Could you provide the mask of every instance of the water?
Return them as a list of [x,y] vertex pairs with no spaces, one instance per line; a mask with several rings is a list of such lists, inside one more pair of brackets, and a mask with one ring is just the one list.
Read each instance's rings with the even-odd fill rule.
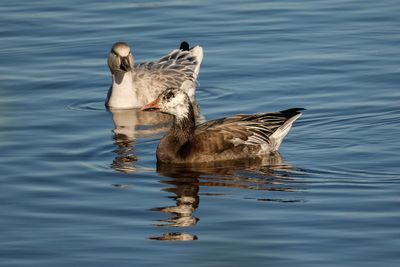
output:
[[[2,1],[0,5],[0,160],[1,176],[0,197],[1,213],[0,266],[297,266],[398,266],[400,241],[400,169],[399,165],[400,137],[399,123],[400,81],[400,6],[397,1],[247,1],[223,1],[120,1],[113,3],[106,1]],[[105,61],[112,43],[121,40],[132,44],[137,62],[158,58],[179,45],[181,40],[204,45],[205,55],[200,74],[197,96],[203,114],[208,120],[232,114],[282,110],[294,106],[308,109],[295,125],[281,147],[280,155],[263,164],[191,171],[156,169],[155,148],[168,125],[156,123],[164,120],[139,111],[111,114],[102,105],[111,80]]]

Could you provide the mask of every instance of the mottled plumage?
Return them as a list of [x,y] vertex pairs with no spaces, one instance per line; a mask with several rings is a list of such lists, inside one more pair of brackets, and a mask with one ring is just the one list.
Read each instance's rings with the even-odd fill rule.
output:
[[248,115],[243,114],[230,117],[213,120],[195,126],[193,110],[190,99],[182,90],[176,89],[167,89],[155,100],[142,108],[144,110],[156,110],[173,115],[174,119],[173,125],[170,131],[161,140],[157,150],[157,159],[161,162],[182,163],[211,162],[215,161],[232,160],[262,156],[277,151],[283,139],[289,131],[294,121],[301,116],[301,108],[294,108],[278,112],[264,113],[260,113]]
[[123,109],[140,107],[157,97],[161,92],[170,87],[179,88],[186,92],[193,102],[195,96],[196,82],[203,56],[203,51],[201,46],[197,46],[190,48],[188,43],[182,42],[181,47],[172,51],[168,54],[156,61],[134,64],[134,60],[130,48],[126,43],[118,42],[113,45],[108,58],[108,63],[112,76],[112,85],[108,93],[106,101],[106,106],[112,108],[119,108]]

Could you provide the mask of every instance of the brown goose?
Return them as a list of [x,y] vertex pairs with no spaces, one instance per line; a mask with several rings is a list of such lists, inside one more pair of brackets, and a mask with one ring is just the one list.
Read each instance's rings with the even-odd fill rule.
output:
[[302,108],[295,108],[273,113],[259,113],[247,115],[242,114],[209,121],[196,126],[191,102],[187,94],[180,89],[170,88],[163,92],[152,102],[142,107],[143,111],[158,111],[172,115],[174,117],[172,127],[168,133],[162,138],[157,148],[157,161],[163,163],[196,163],[243,159],[248,158],[254,158],[272,153],[277,151],[283,139],[289,131],[294,121],[301,116],[301,112]]

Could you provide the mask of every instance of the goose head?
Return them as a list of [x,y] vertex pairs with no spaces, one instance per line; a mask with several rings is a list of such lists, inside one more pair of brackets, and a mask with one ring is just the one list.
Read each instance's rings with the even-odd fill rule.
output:
[[176,88],[169,88],[164,91],[153,101],[142,107],[142,111],[157,111],[169,114],[174,116],[177,121],[189,118],[193,116],[193,108],[191,104],[189,96],[185,92],[180,89]]
[[116,42],[112,47],[108,57],[108,65],[112,74],[123,73],[127,72],[132,70],[134,62],[133,56],[132,55],[131,50],[128,44],[123,42]]

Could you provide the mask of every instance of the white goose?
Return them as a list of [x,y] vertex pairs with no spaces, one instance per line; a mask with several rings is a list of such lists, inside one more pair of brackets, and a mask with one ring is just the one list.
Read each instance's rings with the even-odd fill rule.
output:
[[128,109],[141,107],[158,96],[162,92],[166,89],[172,87],[181,89],[187,93],[193,102],[195,98],[196,82],[203,56],[203,50],[201,46],[196,46],[189,48],[188,42],[182,42],[180,48],[172,51],[168,54],[156,61],[134,64],[134,59],[128,44],[123,42],[118,42],[113,45],[108,58],[108,63],[112,76],[112,84],[109,90],[105,104],[108,108],[117,109]]

